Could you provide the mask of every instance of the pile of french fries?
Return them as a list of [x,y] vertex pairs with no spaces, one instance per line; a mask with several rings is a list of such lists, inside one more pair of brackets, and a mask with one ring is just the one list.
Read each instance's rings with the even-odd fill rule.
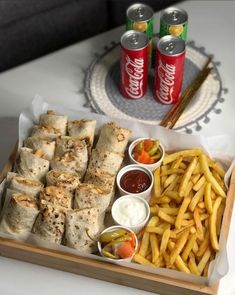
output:
[[223,213],[225,207],[226,187],[223,180],[225,172],[222,166],[217,162],[211,159],[199,149],[189,149],[166,155],[163,161],[163,165],[154,171],[154,192],[150,201],[151,217],[146,227],[138,235],[140,247],[134,257],[134,261],[143,265],[168,268],[202,276],[207,276],[209,264],[215,257],[216,252],[219,251],[219,237]]

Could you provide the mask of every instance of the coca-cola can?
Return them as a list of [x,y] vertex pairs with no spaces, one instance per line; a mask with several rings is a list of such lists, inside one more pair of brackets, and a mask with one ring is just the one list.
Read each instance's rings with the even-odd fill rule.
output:
[[154,88],[155,99],[164,104],[176,104],[180,100],[183,78],[184,67],[185,55],[185,42],[178,37],[168,35],[163,37],[158,41],[156,55],[155,77]]
[[147,89],[148,71],[148,37],[144,33],[137,31],[133,30],[129,30],[124,33],[121,38],[121,47],[120,70],[120,91],[123,96],[130,99],[139,99],[145,95]]

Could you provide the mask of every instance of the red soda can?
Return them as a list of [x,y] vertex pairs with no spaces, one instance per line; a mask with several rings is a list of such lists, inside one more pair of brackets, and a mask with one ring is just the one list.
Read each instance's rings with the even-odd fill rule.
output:
[[184,65],[185,57],[185,42],[178,37],[168,35],[163,37],[159,40],[157,45],[156,60],[155,73],[154,92],[156,99],[160,102],[164,104],[173,104],[178,103],[181,95],[182,84],[183,80]]
[[123,96],[130,99],[139,99],[145,95],[147,89],[148,71],[148,37],[143,33],[138,31],[130,30],[124,33],[121,38],[121,47],[120,70],[120,91]]

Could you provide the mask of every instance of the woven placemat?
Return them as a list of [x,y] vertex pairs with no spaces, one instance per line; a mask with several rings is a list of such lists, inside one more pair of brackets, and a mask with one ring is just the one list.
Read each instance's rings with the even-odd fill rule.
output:
[[[96,57],[88,69],[85,80],[85,93],[91,106],[96,112],[118,118],[136,120],[150,124],[158,124],[171,107],[171,106],[158,103],[153,97],[153,91],[154,69],[149,70],[148,89],[146,95],[142,98],[138,100],[130,100],[125,98],[120,94],[119,87],[119,81],[120,73],[119,69],[120,53],[120,45],[114,42],[110,47],[105,47],[104,53]],[[224,98],[221,97],[223,92],[227,92],[227,89],[223,89],[220,75],[218,69],[219,62],[212,62],[213,66],[213,70],[199,90],[176,124],[174,129],[191,133],[195,130],[199,131],[202,127],[202,123],[208,124],[210,120],[209,113],[213,111],[218,114],[222,111],[217,104],[224,102]],[[185,89],[194,79],[207,61],[209,56],[202,47],[197,47],[193,41],[187,43],[186,50],[186,58],[184,72],[183,89]]]

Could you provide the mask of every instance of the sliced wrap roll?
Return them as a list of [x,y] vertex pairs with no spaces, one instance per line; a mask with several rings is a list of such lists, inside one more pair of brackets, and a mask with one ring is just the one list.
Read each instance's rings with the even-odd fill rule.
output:
[[40,138],[42,139],[49,140],[53,140],[57,138],[57,137],[62,135],[62,134],[59,129],[57,129],[49,125],[34,125],[32,129],[31,136],[32,137]]
[[0,230],[4,232],[12,234],[29,233],[32,228],[36,218],[39,212],[36,199],[32,195],[24,194],[16,192],[12,192],[9,202],[3,213],[2,219],[0,225]]
[[116,174],[120,168],[121,165],[123,160],[123,154],[121,154],[113,152],[105,151],[101,151],[97,149],[93,149],[91,155],[90,162],[89,160],[88,170],[99,169],[108,173],[112,174]]
[[31,137],[27,137],[29,138],[25,139],[24,144],[25,147],[30,148],[34,151],[39,150],[41,150],[43,154],[45,159],[49,160],[49,161],[53,159],[55,151],[55,141],[51,140],[41,139],[43,138]]
[[96,121],[94,120],[90,120],[82,119],[80,120],[68,121],[68,132],[70,136],[75,137],[81,140],[85,140],[87,144],[90,148],[92,147],[94,140],[95,131],[96,125]]
[[98,209],[100,214],[106,211],[110,203],[112,195],[112,193],[110,190],[106,190],[99,186],[92,184],[83,183],[78,186],[78,187],[75,192],[74,204],[74,208],[76,209],[93,208],[93,207]]
[[96,239],[102,229],[100,228],[99,223],[99,214],[98,209],[94,208],[89,208],[91,209],[71,210],[66,212],[66,224],[65,239],[66,245],[70,247],[78,250],[85,253],[91,253],[97,250],[97,244]]
[[113,121],[102,126],[97,144],[96,145],[96,149],[98,149],[101,151],[107,151],[114,152],[122,154],[124,154],[127,145],[132,133],[130,129],[118,127]]
[[81,178],[83,177],[86,171],[87,166],[88,158],[87,154],[81,154],[79,157],[75,156],[72,152],[68,152],[63,155],[64,156],[59,157],[55,157],[51,162],[51,167],[52,169],[64,172],[68,172],[75,173]]
[[62,115],[58,115],[53,111],[49,110],[46,114],[41,114],[40,117],[39,121],[39,125],[48,125],[53,127],[60,131],[61,135],[65,135],[66,134],[67,126],[67,116]]
[[55,186],[60,187],[72,192],[75,190],[80,183],[80,181],[78,175],[74,173],[64,172],[54,170],[50,170],[47,174],[46,177],[46,181],[48,186]]
[[7,175],[7,187],[12,190],[26,194],[31,194],[29,195],[37,196],[43,187],[43,184],[39,181],[35,179],[30,179],[32,178],[25,177],[13,172],[9,172]]
[[60,207],[56,207],[49,205],[48,205],[42,210],[41,210],[35,222],[32,232],[37,236],[42,239],[52,243],[61,244],[65,228],[65,213],[64,209]]
[[49,205],[57,207],[61,207],[65,209],[71,209],[72,207],[73,195],[68,191],[60,187],[52,186],[47,186],[49,187],[45,187],[41,192],[39,196],[39,203],[40,209],[42,209],[49,204]]
[[37,152],[33,153],[33,150],[28,148],[21,148],[19,156],[17,163],[17,172],[23,176],[43,181],[49,169],[49,165],[50,165],[49,161],[40,157],[41,156]]
[[64,155],[65,153],[69,152],[73,154],[75,156],[80,158],[84,158],[86,159],[88,157],[87,152],[87,146],[85,142],[80,140],[79,139],[68,136],[62,136],[57,138],[56,143],[55,157],[60,157]]

